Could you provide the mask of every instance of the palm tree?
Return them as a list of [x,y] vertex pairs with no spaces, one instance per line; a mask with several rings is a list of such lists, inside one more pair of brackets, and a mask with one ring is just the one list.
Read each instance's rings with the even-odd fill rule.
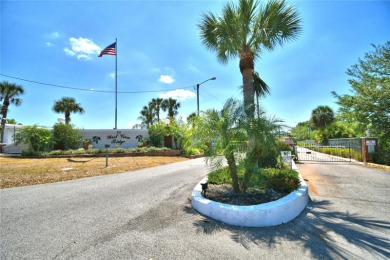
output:
[[253,83],[254,93],[256,97],[256,106],[258,113],[258,117],[261,109],[260,108],[259,100],[260,98],[265,96],[265,95],[270,93],[270,89],[268,85],[261,79],[258,73],[254,71],[253,74]]
[[178,113],[178,109],[179,109],[181,105],[176,99],[170,98],[168,99],[163,100],[161,108],[162,108],[164,112],[168,111],[168,117],[170,118],[171,122]]
[[143,106],[142,110],[140,111],[140,115],[137,120],[141,120],[140,128],[146,128],[148,129],[154,122],[154,111],[153,106],[151,102],[149,102],[148,106]]
[[323,129],[327,126],[334,122],[335,118],[333,110],[328,106],[319,106],[313,110],[311,114],[311,118],[310,120],[314,127],[319,129]]
[[194,135],[192,139],[203,144],[209,144],[209,149],[208,153],[211,157],[211,162],[218,168],[223,165],[220,155],[223,154],[228,164],[228,168],[232,179],[232,185],[234,192],[239,193],[240,189],[237,171],[237,160],[235,156],[236,152],[241,151],[245,149],[247,137],[245,131],[241,126],[241,122],[243,122],[245,117],[245,113],[242,105],[237,101],[229,98],[221,111],[213,109],[207,110],[202,117],[197,117],[197,122],[195,125]]
[[22,86],[4,81],[0,83],[0,101],[3,100],[3,104],[1,107],[1,117],[2,115],[1,126],[2,131],[1,134],[1,143],[3,143],[4,136],[4,132],[9,105],[13,104],[16,106],[18,106],[22,104],[22,100],[17,96],[24,94],[24,89]]
[[243,80],[243,87],[244,103],[248,116],[253,117],[254,89],[253,71],[255,66],[255,62],[260,56],[261,52],[265,49],[272,50],[278,45],[282,45],[287,41],[296,39],[299,35],[301,31],[301,20],[295,9],[287,6],[284,0],[272,0],[262,6],[255,0],[240,0],[238,6],[228,2],[224,7],[222,16],[217,16],[210,12],[203,14],[202,20],[199,26],[203,43],[207,48],[217,53],[217,58],[222,64],[226,64],[230,58],[239,58],[239,66]]
[[162,108],[163,99],[161,98],[153,98],[151,102],[156,116],[157,116],[157,122],[160,122],[160,112]]
[[[254,73],[255,61],[259,59],[263,50],[273,50],[277,45],[281,45],[298,37],[301,31],[301,20],[295,8],[287,6],[284,0],[271,0],[264,5],[260,6],[258,1],[254,0],[240,0],[238,4],[228,3],[224,6],[222,16],[217,16],[210,12],[203,14],[202,21],[198,26],[201,32],[201,38],[205,46],[210,50],[216,52],[217,58],[222,64],[226,64],[230,59],[239,58],[239,66],[243,81],[243,96],[245,111],[249,120],[254,118],[255,114],[254,97]],[[255,132],[248,130],[249,148],[247,158],[252,158],[252,155],[256,153],[255,148]],[[252,174],[258,165],[254,159],[251,166],[249,163],[245,166],[245,172],[246,178]]]
[[76,99],[69,97],[64,97],[57,101],[56,101],[52,108],[56,113],[65,113],[65,122],[67,125],[71,121],[70,114],[73,113],[78,113],[82,114],[86,111],[81,107],[80,103],[76,103]]

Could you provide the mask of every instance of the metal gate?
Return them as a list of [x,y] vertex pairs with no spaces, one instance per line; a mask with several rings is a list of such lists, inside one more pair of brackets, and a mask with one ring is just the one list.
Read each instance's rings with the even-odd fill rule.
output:
[[329,139],[329,145],[318,145],[312,140],[298,141],[296,146],[294,148],[295,154],[299,161],[308,161],[331,162],[350,162],[353,160],[357,161],[361,161],[362,154],[361,153],[361,138],[344,138],[342,139]]

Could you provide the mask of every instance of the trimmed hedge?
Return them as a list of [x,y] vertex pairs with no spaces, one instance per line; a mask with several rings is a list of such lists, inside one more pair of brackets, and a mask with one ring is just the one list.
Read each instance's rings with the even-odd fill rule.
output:
[[[127,149],[121,148],[109,148],[108,153],[110,157],[115,157],[138,156],[180,156],[182,152],[179,150],[174,150],[165,147],[161,148],[153,147],[145,147],[141,148],[131,148]],[[58,157],[102,157],[106,156],[106,149],[95,149],[85,150],[81,148],[77,150],[56,150],[49,152],[37,152],[29,150],[22,152],[21,156],[24,157],[55,158]]]

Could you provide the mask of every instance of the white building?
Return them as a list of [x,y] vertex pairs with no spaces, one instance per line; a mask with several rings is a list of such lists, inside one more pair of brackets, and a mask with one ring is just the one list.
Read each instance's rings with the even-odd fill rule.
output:
[[[82,136],[80,147],[82,147],[82,140],[89,140],[94,148],[105,148],[105,145],[109,145],[111,149],[115,147],[128,148],[136,148],[138,145],[138,141],[137,137],[141,136],[146,138],[149,137],[147,129],[84,129],[80,129]],[[3,153],[20,153],[24,150],[29,149],[29,145],[23,144],[15,145],[15,140],[14,138],[16,133],[21,130],[25,126],[21,125],[5,124],[4,140],[2,150]]]

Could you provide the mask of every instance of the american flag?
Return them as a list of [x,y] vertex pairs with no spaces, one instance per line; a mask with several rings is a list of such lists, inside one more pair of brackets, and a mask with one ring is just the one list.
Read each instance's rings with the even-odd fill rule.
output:
[[114,43],[108,46],[104,49],[103,49],[98,57],[102,57],[102,55],[116,55],[116,43]]

